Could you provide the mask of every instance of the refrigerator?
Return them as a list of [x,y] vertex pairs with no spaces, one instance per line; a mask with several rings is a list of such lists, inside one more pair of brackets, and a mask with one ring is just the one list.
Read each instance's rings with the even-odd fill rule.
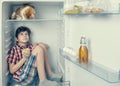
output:
[[[0,43],[0,75],[3,77],[0,77],[0,86],[6,86],[9,81],[9,74],[7,60],[8,55],[7,54],[9,50],[15,43],[15,36],[14,38],[15,30],[20,26],[26,26],[30,28],[32,33],[32,37],[31,39],[32,43],[41,42],[43,42],[49,45],[50,47],[48,51],[48,54],[51,67],[54,72],[61,72],[64,74],[63,81],[64,82],[63,86],[93,86],[91,85],[98,86],[120,86],[120,53],[119,55],[120,42],[119,38],[120,36],[119,31],[120,33],[120,24],[119,26],[120,18],[120,2],[119,0],[113,1],[115,0],[105,0],[107,1],[101,0],[93,0],[94,1],[99,1],[97,2],[93,2],[96,3],[100,2],[100,6],[102,5],[103,8],[108,9],[103,12],[99,13],[90,13],[82,12],[78,14],[65,14],[65,11],[69,10],[74,9],[73,6],[76,5],[80,5],[86,8],[86,4],[91,3],[92,0],[37,0],[36,1],[32,0],[17,0],[19,1],[11,0],[2,0],[0,6],[0,12],[1,12],[0,16],[1,20]],[[25,3],[29,3],[29,4],[34,6],[36,11],[34,19],[24,20],[14,20],[10,19],[11,14],[19,7]],[[82,35],[86,35],[88,45],[88,49],[91,55],[91,59],[89,64],[85,65],[86,64],[79,64],[78,59],[78,52],[80,45],[80,38]],[[66,47],[69,51],[64,50]],[[99,5],[95,5],[96,8]]]

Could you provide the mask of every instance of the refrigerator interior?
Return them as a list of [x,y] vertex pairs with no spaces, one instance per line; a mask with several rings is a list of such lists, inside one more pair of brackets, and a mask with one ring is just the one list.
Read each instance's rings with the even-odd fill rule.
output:
[[[33,43],[42,41],[43,42],[47,43],[50,47],[49,51],[48,49],[49,58],[52,68],[55,72],[60,71],[61,73],[61,71],[65,73],[65,79],[66,81],[70,81],[71,85],[69,86],[80,86],[78,85],[87,86],[93,86],[91,85],[100,86],[120,86],[120,61],[119,63],[120,57],[119,50],[120,46],[119,35],[120,37],[119,31],[120,33],[119,26],[120,18],[119,11],[118,6],[119,8],[118,2],[111,0],[109,1],[113,1],[113,4],[111,4],[111,8],[112,8],[110,12],[102,14],[95,14],[97,15],[91,14],[70,15],[66,15],[62,13],[64,8],[67,3],[66,1],[69,1],[67,2],[82,1],[80,0],[65,0],[65,1],[59,0],[50,0],[52,1],[46,0],[41,0],[39,1],[31,1],[30,4],[35,6],[36,12],[36,14],[35,19],[31,20],[26,20],[22,21],[18,20],[10,20],[9,18],[13,11],[24,3],[26,3],[26,1],[13,2],[11,1],[4,1],[2,4],[2,58],[2,86],[6,86],[7,82],[8,67],[6,62],[8,49],[13,46],[15,42],[14,37],[14,33],[17,27],[21,26],[22,25],[26,26],[30,28],[32,32],[32,38],[31,40]],[[59,48],[67,47],[71,47],[77,53],[78,53],[78,49],[80,46],[79,44],[81,35],[86,35],[89,41],[89,48],[92,54],[92,58],[93,62],[91,66],[89,69],[89,67],[85,67],[85,68],[73,61],[64,59],[64,55],[59,54]],[[65,57],[69,57],[68,52],[67,54],[66,52]],[[96,81],[99,84],[95,84]],[[70,57],[71,58],[73,59],[75,57]],[[94,63],[95,60],[96,63]],[[73,2],[72,5],[74,4]],[[110,82],[107,81],[112,81]]]
[[[20,26],[26,26],[30,28],[32,33],[31,35],[31,39],[32,43],[41,42],[43,42],[49,45],[48,54],[51,67],[54,72],[63,72],[64,66],[64,60],[60,59],[59,50],[60,47],[61,49],[64,45],[64,28],[63,19],[61,13],[61,9],[63,6],[63,2],[59,1],[51,2],[47,1],[43,2],[45,1],[39,2],[41,1],[31,2],[17,2],[7,1],[2,3],[2,56],[3,56],[2,60],[2,64],[5,64],[3,65],[2,66],[2,86],[7,86],[7,82],[8,76],[7,78],[8,73],[8,69],[7,60],[8,55],[7,54],[9,50],[15,43],[15,37],[14,39],[15,30]],[[14,11],[20,6],[25,3],[28,3],[34,6],[35,6],[35,12],[36,10],[35,19],[29,20],[22,20],[24,21],[18,20],[11,20],[9,19],[13,11]]]

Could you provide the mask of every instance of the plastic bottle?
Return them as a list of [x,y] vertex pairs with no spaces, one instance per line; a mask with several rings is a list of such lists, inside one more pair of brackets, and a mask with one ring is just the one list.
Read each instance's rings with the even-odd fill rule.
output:
[[79,61],[80,65],[81,63],[86,64],[88,63],[88,50],[86,42],[86,37],[84,36],[82,36],[80,40],[80,44],[79,53]]

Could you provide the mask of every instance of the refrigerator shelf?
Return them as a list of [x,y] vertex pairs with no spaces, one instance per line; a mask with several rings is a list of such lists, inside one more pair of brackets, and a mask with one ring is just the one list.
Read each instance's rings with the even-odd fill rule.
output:
[[60,56],[61,54],[62,56],[63,57],[74,64],[87,71],[90,73],[91,73],[104,80],[110,83],[120,83],[120,71],[116,71],[104,66],[104,65],[97,63],[93,61],[92,61],[87,64],[79,64],[77,57],[74,57],[67,53],[62,50],[64,49],[59,49]]
[[31,19],[27,20],[7,20],[7,22],[45,22],[43,21],[47,22],[45,21],[51,21],[49,22],[54,21],[63,21],[63,19]]
[[[29,3],[33,2],[31,3],[35,2],[39,2],[43,5],[49,4],[47,5],[51,4],[56,5],[56,2],[58,4],[59,3],[63,3],[65,1],[61,0],[39,0],[33,1],[35,0],[31,0],[27,1],[29,0],[23,0],[25,1],[18,0],[20,4],[21,3],[27,2],[25,3]],[[15,1],[17,0],[4,0],[1,2],[7,2],[15,4],[17,4],[19,3]]]

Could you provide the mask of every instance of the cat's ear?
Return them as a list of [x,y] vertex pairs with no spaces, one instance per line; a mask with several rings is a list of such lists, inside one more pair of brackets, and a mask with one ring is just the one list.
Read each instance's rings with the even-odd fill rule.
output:
[[30,4],[28,3],[24,3],[23,6],[30,6]]
[[24,3],[23,6],[29,6],[33,8],[36,8],[34,6],[29,4],[30,3]]

